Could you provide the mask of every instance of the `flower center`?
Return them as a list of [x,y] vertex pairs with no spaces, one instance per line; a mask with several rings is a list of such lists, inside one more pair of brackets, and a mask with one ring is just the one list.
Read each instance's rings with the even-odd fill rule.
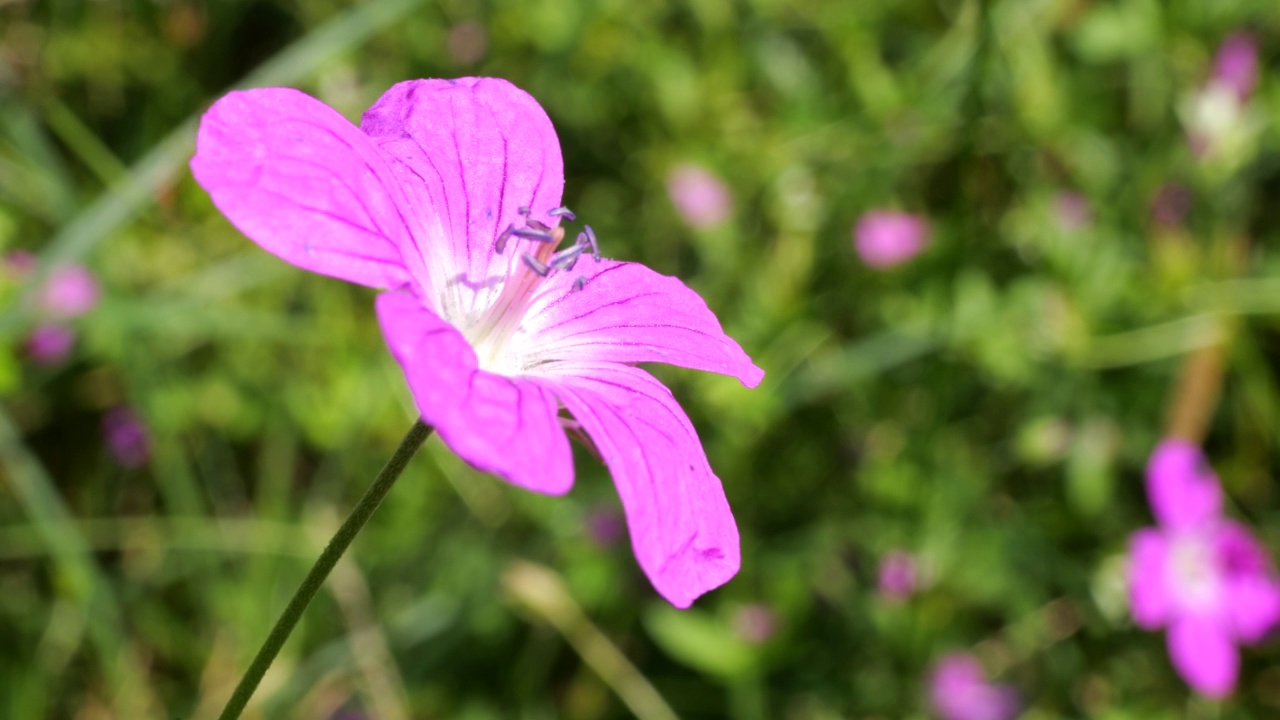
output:
[[[558,248],[566,235],[564,227],[552,227],[531,217],[530,208],[520,207],[519,214],[524,218],[524,227],[509,225],[496,240],[494,249],[497,254],[504,254],[508,245],[526,244],[531,251],[522,252],[513,272],[505,279],[498,297],[466,335],[475,349],[481,368],[506,375],[515,375],[524,370],[519,358],[509,351],[509,344],[527,313],[536,290],[541,282],[555,273],[571,271],[583,254],[590,254],[598,263],[601,258],[594,232],[588,224],[577,236],[573,244],[562,250]],[[547,211],[547,217],[574,220],[575,216],[568,208],[559,207]],[[579,276],[573,286],[573,291],[583,290],[587,278]]]
[[1185,536],[1174,539],[1170,546],[1166,576],[1172,594],[1181,600],[1182,604],[1188,608],[1201,609],[1210,607],[1218,603],[1220,592],[1220,573],[1213,547],[1201,536]]

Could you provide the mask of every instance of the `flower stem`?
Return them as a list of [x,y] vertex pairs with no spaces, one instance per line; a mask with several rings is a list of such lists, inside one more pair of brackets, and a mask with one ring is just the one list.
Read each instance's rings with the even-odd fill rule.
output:
[[225,708],[219,716],[219,720],[234,720],[239,717],[265,674],[311,601],[323,584],[331,571],[394,484],[416,452],[433,430],[418,420],[413,426],[321,554],[295,593],[235,689]]

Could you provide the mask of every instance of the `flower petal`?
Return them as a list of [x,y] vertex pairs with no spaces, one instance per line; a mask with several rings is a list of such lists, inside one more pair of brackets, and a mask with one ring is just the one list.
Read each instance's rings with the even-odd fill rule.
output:
[[[574,271],[557,273],[541,285],[513,343],[514,351],[530,362],[560,360],[627,363],[660,362],[737,377],[747,387],[756,387],[764,375],[737,343],[725,334],[717,319],[700,296],[677,279],[657,273],[642,265],[608,260],[597,262],[581,259]],[[577,278],[586,278],[581,290],[572,290]]]
[[1254,537],[1248,528],[1238,523],[1229,521],[1223,523],[1215,538],[1218,554],[1218,561],[1222,569],[1225,596],[1222,602],[1238,639],[1247,643],[1259,642],[1280,622],[1280,580],[1276,576],[1266,550]]
[[1165,439],[1154,450],[1147,466],[1147,495],[1154,515],[1162,525],[1179,528],[1194,527],[1219,517],[1222,512],[1222,493],[1217,477],[1206,464],[1203,455],[1197,446],[1179,439]]
[[1130,538],[1128,565],[1128,581],[1131,612],[1136,624],[1147,630],[1154,630],[1164,625],[1169,617],[1171,602],[1166,585],[1167,542],[1162,533],[1152,527],[1136,531]]
[[566,363],[545,367],[540,381],[552,388],[597,446],[612,475],[622,501],[636,557],[658,592],[676,607],[686,608],[700,595],[728,581],[739,569],[739,535],[719,479],[713,474],[694,428],[667,388],[642,369],[609,363]]
[[437,295],[435,309],[446,317],[471,317],[490,305],[519,260],[519,249],[500,255],[493,252],[496,239],[509,224],[524,225],[517,209],[526,205],[534,217],[553,227],[559,220],[544,213],[560,205],[564,179],[560,144],[548,116],[531,96],[502,79],[464,78],[456,80],[419,80],[399,83],[388,90],[363,116],[361,127],[391,158],[418,222],[418,248]]
[[1222,625],[1216,617],[1199,614],[1186,614],[1173,621],[1169,629],[1167,641],[1171,659],[1176,670],[1193,689],[1208,697],[1222,697],[1230,693],[1235,684],[1239,667],[1239,654],[1229,635],[1228,629]]
[[239,230],[270,252],[299,267],[360,284],[378,287],[395,287],[409,281],[399,250],[410,234],[400,211],[400,192],[386,160],[369,139],[335,110],[302,92],[283,87],[231,92],[213,105],[201,120],[192,167],[195,178],[210,194],[214,203]]
[[436,428],[443,441],[464,460],[482,471],[493,473],[520,487],[548,494],[562,494],[570,489],[573,479],[572,453],[558,415],[559,406],[553,393],[537,383],[517,378],[509,378],[478,369],[475,353],[464,337],[453,327],[422,306],[420,299],[407,292],[390,292],[377,297],[377,313],[390,350],[403,369],[423,422]]

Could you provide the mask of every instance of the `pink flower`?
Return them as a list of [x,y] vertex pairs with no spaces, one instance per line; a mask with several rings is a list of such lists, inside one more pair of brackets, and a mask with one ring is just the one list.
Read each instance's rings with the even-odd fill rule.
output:
[[145,464],[149,457],[149,441],[146,429],[134,411],[125,405],[109,409],[102,418],[101,428],[104,440],[108,449],[119,464],[128,468],[137,468]]
[[854,231],[854,242],[856,250],[864,262],[873,268],[884,269],[905,263],[924,249],[928,238],[928,226],[925,220],[915,215],[893,211],[880,210],[866,213],[859,220]]
[[1255,89],[1258,79],[1258,53],[1256,43],[1248,32],[1236,32],[1224,40],[1215,58],[1214,67],[1210,82],[1230,89],[1241,103],[1246,101]]
[[689,226],[699,229],[714,227],[724,222],[732,212],[732,200],[729,190],[719,178],[701,166],[685,163],[677,166],[670,171],[667,180],[668,195],[679,213]]
[[78,265],[68,265],[59,267],[53,270],[40,293],[40,305],[45,314],[54,318],[67,319],[77,317],[86,313],[96,305],[100,296],[99,286],[92,273],[85,267]]
[[936,716],[944,720],[1007,720],[1017,715],[1019,708],[1018,697],[1013,689],[1003,685],[988,683],[978,659],[966,653],[953,653],[945,656],[935,664],[929,679],[929,694],[930,704]]
[[1258,642],[1280,619],[1280,585],[1264,549],[1242,525],[1222,517],[1223,495],[1216,476],[1206,465],[1197,446],[1171,438],[1158,445],[1148,462],[1146,483],[1148,499],[1159,526],[1140,530],[1130,538],[1129,557],[1130,606],[1136,624],[1149,631],[1167,627],[1168,650],[1176,670],[1197,692],[1217,698],[1230,693],[1235,684],[1239,663],[1237,644]]
[[3,264],[5,272],[9,279],[16,281],[23,281],[38,267],[38,259],[36,255],[28,251],[18,250],[9,252],[5,255]]
[[913,555],[906,551],[898,549],[890,551],[881,559],[878,578],[878,589],[881,596],[893,602],[900,602],[906,600],[916,591],[919,580],[919,573],[917,563]]
[[27,338],[25,345],[26,351],[33,361],[40,365],[50,366],[58,364],[65,360],[74,346],[76,338],[75,331],[66,326],[58,324],[42,324],[36,326]]
[[661,362],[731,375],[751,388],[764,374],[723,330],[702,299],[679,281],[633,263],[601,259],[589,227],[568,248],[560,249],[571,213],[560,206],[564,177],[560,145],[548,117],[532,97],[501,79],[466,78],[401,82],[386,92],[355,127],[331,108],[296,90],[278,88],[234,92],[215,103],[202,120],[192,169],[219,209],[247,236],[293,265],[386,291],[377,296],[376,308],[385,339],[404,372],[422,419],[465,461],[521,487],[548,494],[564,494],[573,484],[572,459],[561,408],[570,412],[610,468],[624,508],[635,555],[658,592],[679,608],[729,579],[739,568],[738,533],[721,485],[709,465],[693,426],[668,389],[635,363]]

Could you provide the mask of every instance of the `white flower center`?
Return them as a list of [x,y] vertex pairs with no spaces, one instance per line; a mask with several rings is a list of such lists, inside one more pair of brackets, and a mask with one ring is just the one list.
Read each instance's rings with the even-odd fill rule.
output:
[[1174,538],[1170,545],[1166,568],[1166,577],[1171,593],[1186,609],[1207,609],[1218,604],[1221,594],[1221,574],[1215,550],[1203,535],[1189,535]]
[[[527,207],[520,210],[527,219],[524,228],[509,227],[498,239],[495,249],[501,255],[509,244],[525,243],[533,245],[532,252],[524,252],[512,273],[506,277],[495,301],[474,323],[469,323],[463,334],[474,348],[481,369],[508,376],[515,376],[528,369],[523,359],[513,350],[511,342],[529,309],[536,290],[545,279],[554,273],[572,270],[581,254],[590,253],[598,261],[600,257],[593,230],[587,225],[570,247],[556,251],[566,234],[563,227],[551,227],[530,218]],[[567,208],[557,208],[548,212],[549,216],[575,219]],[[585,283],[585,278],[579,277],[572,289],[581,290]]]

